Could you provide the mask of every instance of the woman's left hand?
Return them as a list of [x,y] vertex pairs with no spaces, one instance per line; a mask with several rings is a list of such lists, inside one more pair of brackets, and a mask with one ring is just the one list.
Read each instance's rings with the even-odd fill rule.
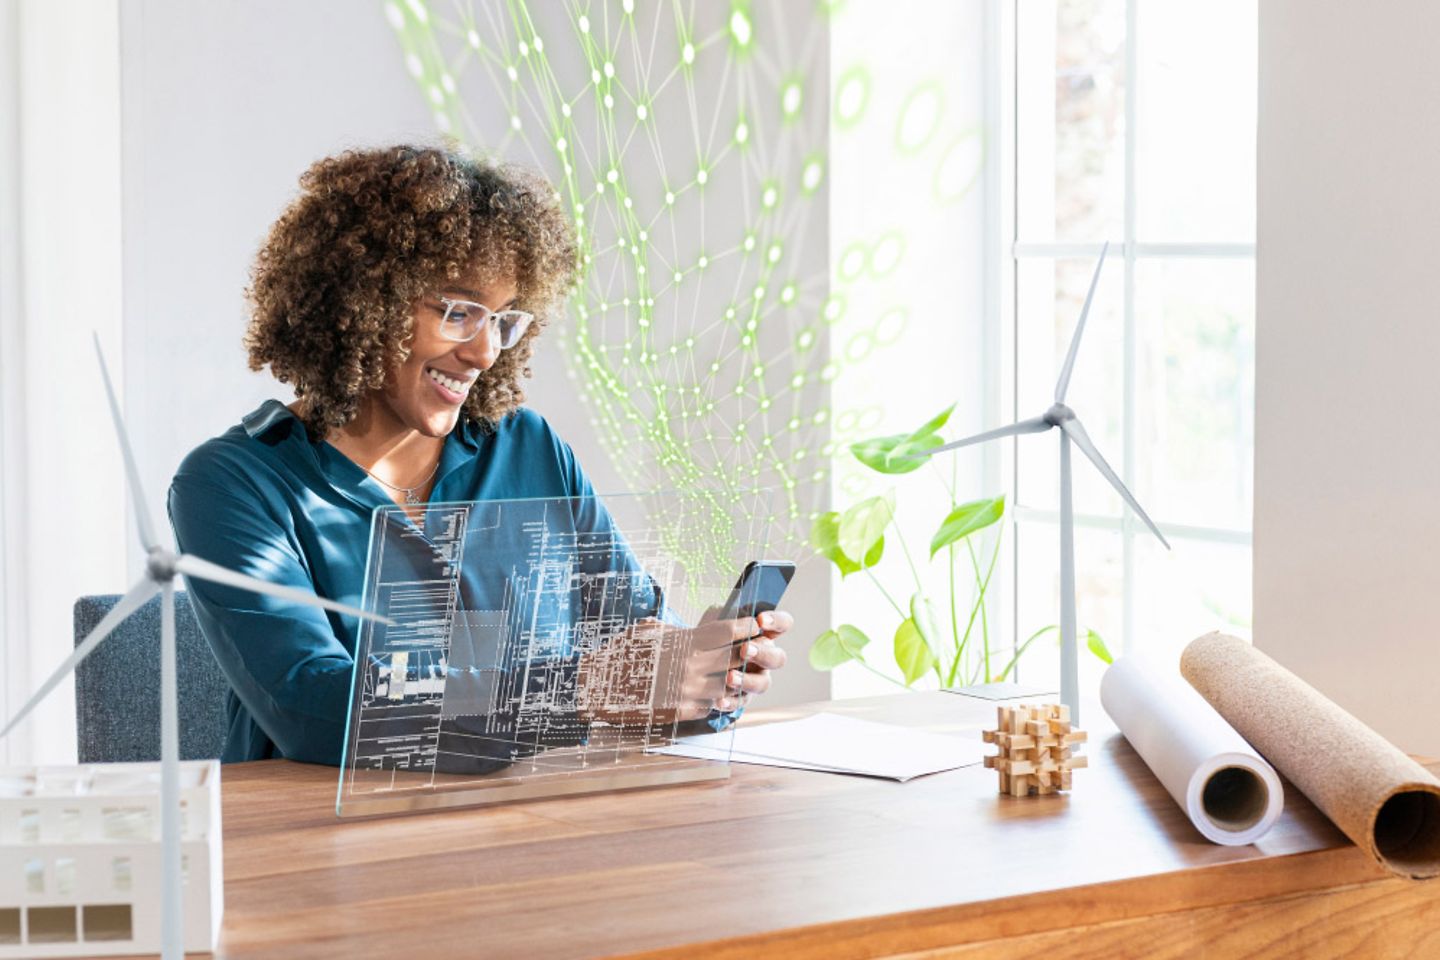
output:
[[725,695],[715,704],[722,711],[734,710],[744,705],[752,695],[758,695],[768,690],[772,682],[771,671],[783,668],[787,660],[786,651],[775,642],[793,626],[793,617],[787,612],[776,610],[763,612],[753,621],[735,621],[736,625],[745,624],[746,630],[754,623],[754,632],[745,635],[751,637],[738,644],[740,663],[727,671]]

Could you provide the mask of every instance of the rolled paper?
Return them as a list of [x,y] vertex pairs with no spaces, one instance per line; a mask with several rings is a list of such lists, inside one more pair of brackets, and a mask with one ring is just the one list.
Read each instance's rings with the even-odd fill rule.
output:
[[1129,655],[1109,666],[1102,679],[1100,693],[1102,706],[1138,754],[1204,837],[1220,845],[1243,845],[1255,842],[1273,826],[1283,809],[1283,787],[1274,769],[1171,667],[1167,669]]
[[1213,632],[1190,642],[1181,657],[1181,672],[1194,688],[1285,777],[1361,848],[1394,874],[1417,879],[1440,876],[1440,781],[1360,721],[1245,640]]

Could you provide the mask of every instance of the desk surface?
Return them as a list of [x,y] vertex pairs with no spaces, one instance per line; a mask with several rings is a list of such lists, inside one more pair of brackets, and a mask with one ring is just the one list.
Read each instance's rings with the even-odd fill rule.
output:
[[[1298,793],[1287,789],[1285,813],[1257,846],[1223,847],[1205,842],[1097,707],[1088,713],[1090,768],[1076,772],[1072,794],[1018,799],[997,795],[995,773],[976,766],[905,783],[736,764],[725,781],[344,823],[333,815],[336,769],[277,761],[230,765],[222,773],[227,907],[219,957],[576,957],[637,953],[738,958],[783,951],[787,959],[890,956],[963,944],[945,956],[1177,956],[1206,941],[1218,956],[1341,955],[1385,931],[1400,956],[1413,956],[1421,939],[1440,956],[1440,885],[1396,881],[1370,862]],[[993,702],[933,692],[760,711],[748,723],[799,716],[820,709],[942,732],[973,730],[994,720]]]

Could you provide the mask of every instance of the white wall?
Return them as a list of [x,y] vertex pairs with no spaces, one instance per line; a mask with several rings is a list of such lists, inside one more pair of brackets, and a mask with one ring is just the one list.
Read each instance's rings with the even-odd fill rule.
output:
[[1440,611],[1440,430],[1433,425],[1440,350],[1440,275],[1435,238],[1440,235],[1440,63],[1434,57],[1434,38],[1440,35],[1440,7],[1426,0],[1391,0],[1362,4],[1333,0],[1268,0],[1260,8],[1256,466],[1254,545],[1255,643],[1405,749],[1440,757]]
[[[72,645],[72,604],[79,594],[123,588],[125,575],[121,550],[125,515],[119,453],[110,436],[91,333],[104,340],[113,363],[119,360],[120,306],[120,126],[116,3],[79,0],[20,0],[0,7],[1,120],[0,175],[0,407],[4,425],[0,435],[0,526],[4,539],[4,572],[0,587],[6,676],[0,693],[8,717],[67,655]],[[11,762],[74,760],[74,698],[68,685],[47,699],[2,747]]]

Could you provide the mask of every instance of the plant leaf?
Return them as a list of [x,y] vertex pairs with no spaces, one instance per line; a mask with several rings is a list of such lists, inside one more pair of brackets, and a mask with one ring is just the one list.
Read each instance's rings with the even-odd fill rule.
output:
[[928,461],[924,458],[909,459],[912,455],[926,452],[942,445],[944,440],[936,435],[937,431],[945,425],[956,405],[954,403],[909,434],[893,434],[857,442],[850,446],[851,453],[863,464],[881,473],[895,475],[908,473],[918,469]]
[[924,466],[928,460],[921,458],[910,459],[910,455],[921,453],[942,445],[942,439],[933,435],[917,436],[909,434],[894,434],[853,443],[850,448],[853,455],[864,465],[878,472],[889,475],[897,475],[912,472]]
[[859,566],[840,550],[838,540],[838,530],[839,512],[831,511],[818,516],[812,524],[811,533],[811,542],[818,552],[836,565],[843,577],[858,570]]
[[918,438],[934,434],[946,424],[956,405],[952,405],[928,421],[912,433],[912,437]]
[[1003,494],[997,497],[972,501],[959,505],[948,515],[932,538],[930,546],[932,558],[942,549],[996,523],[1004,516],[1005,498]]
[[910,603],[911,617],[924,640],[933,652],[939,649],[940,629],[933,604],[922,594],[918,592],[912,596]]
[[848,661],[862,659],[863,649],[871,639],[858,628],[848,624],[841,624],[838,628],[825,631],[814,642],[809,653],[809,661],[812,667],[821,671],[829,671]]
[[872,497],[855,504],[841,514],[838,521],[838,547],[849,559],[868,558],[871,552],[882,539],[884,531],[895,515],[892,494]]
[[911,685],[935,666],[937,662],[931,649],[924,639],[913,618],[906,618],[897,629],[894,638],[894,652],[896,661],[905,679],[906,687]]
[[1088,629],[1087,634],[1087,647],[1092,654],[1107,664],[1113,664],[1113,658],[1102,637],[1092,629]]
[[862,564],[858,564],[840,549],[838,539],[838,528],[840,513],[832,511],[821,515],[812,524],[811,541],[819,553],[827,558],[835,564],[843,578],[862,569],[876,566],[881,560],[884,550],[884,540],[883,536],[874,544],[864,558]]

